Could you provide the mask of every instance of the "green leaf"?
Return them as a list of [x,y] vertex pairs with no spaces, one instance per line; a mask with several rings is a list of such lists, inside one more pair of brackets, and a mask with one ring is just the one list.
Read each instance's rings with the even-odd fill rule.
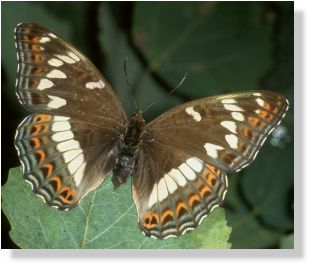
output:
[[2,204],[3,210],[11,225],[10,236],[15,243],[22,248],[230,248],[228,241],[231,230],[226,223],[224,210],[220,208],[215,209],[202,223],[197,229],[181,237],[158,240],[146,237],[138,230],[136,210],[131,197],[130,183],[114,191],[109,176],[100,187],[86,196],[77,208],[67,212],[63,212],[48,206],[38,197],[33,194],[29,185],[23,181],[21,168],[18,167],[10,170],[8,181],[2,188]]
[[280,248],[283,249],[294,249],[294,235],[293,233],[282,237],[280,244]]

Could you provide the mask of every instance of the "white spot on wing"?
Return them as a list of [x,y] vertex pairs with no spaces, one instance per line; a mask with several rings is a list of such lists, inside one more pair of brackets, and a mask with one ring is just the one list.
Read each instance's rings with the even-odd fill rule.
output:
[[52,140],[57,142],[64,141],[74,138],[74,136],[72,132],[73,131],[61,131],[63,132],[58,132],[52,135]]
[[232,112],[231,114],[234,119],[240,121],[244,121],[245,119],[243,114],[239,112]]
[[219,150],[223,150],[224,148],[220,146],[214,144],[208,143],[207,142],[204,146],[204,147],[206,150],[208,155],[214,158],[217,158],[218,156],[218,154],[217,154]]
[[65,141],[58,144],[57,145],[56,147],[58,151],[63,152],[70,150],[76,149],[81,151],[79,142],[73,139],[71,139],[66,141]]
[[187,159],[186,163],[194,170],[198,173],[202,171],[203,167],[203,162],[199,159],[195,157],[194,157]]
[[42,90],[47,89],[55,85],[54,84],[52,81],[51,81],[47,79],[41,79],[39,84],[37,88],[38,90]]
[[80,61],[80,59],[77,55],[72,52],[68,52],[68,55],[76,61]]
[[221,101],[223,104],[232,104],[237,103],[236,100],[232,99],[225,99]]
[[101,89],[105,87],[105,83],[104,85],[103,81],[99,80],[98,82],[87,82],[85,86],[86,88],[90,89],[94,89],[96,88]]
[[53,38],[57,38],[57,36],[56,35],[52,33],[49,33],[47,34]]
[[55,58],[53,58],[49,60],[48,63],[50,65],[55,67],[59,67],[59,66],[63,65],[63,61],[60,60]]
[[66,163],[70,162],[71,161],[75,158],[79,156],[82,152],[82,150],[81,149],[77,149],[75,150],[71,150],[64,153],[63,152],[63,156],[64,158]]
[[50,38],[48,37],[43,37],[38,41],[41,43],[45,43],[50,41]]
[[192,180],[196,179],[196,175],[194,171],[185,163],[184,163],[180,165],[179,168],[180,170],[187,179]]
[[152,190],[151,194],[149,198],[148,204],[148,208],[150,208],[156,203],[158,199],[157,194],[157,183],[155,183]]
[[164,177],[166,184],[167,187],[170,194],[174,193],[178,188],[178,187],[174,180],[167,174],[165,174]]
[[[81,167],[84,162],[84,156],[82,152],[82,151],[81,149],[81,153],[71,161],[68,165],[68,169],[71,175],[72,174],[73,174],[77,172],[80,167]],[[81,175],[80,177],[82,177]]]
[[70,117],[60,116],[56,116],[58,115],[54,116],[54,119],[52,120],[57,121],[66,121],[70,119]]
[[74,174],[74,176],[73,177],[75,182],[77,186],[79,186],[82,179],[83,178],[86,165],[86,162],[84,162]]
[[167,198],[168,196],[168,192],[164,178],[161,178],[158,184],[158,199],[160,202]]
[[223,121],[222,120],[221,125],[230,131],[234,133],[236,133],[236,123],[232,121]]
[[51,100],[47,105],[49,108],[56,109],[61,107],[65,105],[66,105],[66,100],[59,97],[55,96],[48,95],[48,96]]
[[67,77],[65,73],[59,70],[55,69],[54,69],[48,73],[47,76],[49,78],[57,78],[66,79]]
[[68,56],[64,55],[56,55],[56,57],[57,57],[61,60],[69,64],[73,64],[77,62]]
[[258,105],[263,107],[264,105],[264,100],[260,99],[262,98],[257,98],[256,101]]
[[181,172],[177,169],[173,169],[169,171],[168,175],[172,177],[179,186],[184,187],[187,183],[187,181]]
[[237,136],[233,134],[228,134],[230,135],[225,135],[225,138],[227,142],[231,148],[236,149],[238,148],[238,138]]
[[255,93],[252,95],[257,96],[259,96],[257,97],[261,96],[261,93]]
[[230,104],[224,104],[224,108],[230,111],[243,111],[243,109],[236,105]]
[[[67,121],[57,121],[52,124],[52,131],[56,132],[60,131],[64,131],[72,129],[71,128],[71,126],[69,122]],[[60,117],[59,115],[58,117]],[[55,118],[54,119],[55,121]]]
[[187,114],[188,114],[193,117],[194,120],[199,122],[201,120],[201,116],[200,113],[194,110],[193,107],[187,107],[185,110]]

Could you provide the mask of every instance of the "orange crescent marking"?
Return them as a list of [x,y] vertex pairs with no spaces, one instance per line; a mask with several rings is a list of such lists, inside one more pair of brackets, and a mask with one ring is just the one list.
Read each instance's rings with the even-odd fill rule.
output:
[[272,109],[272,107],[268,102],[264,101],[264,106],[263,106],[266,110],[271,111]]
[[185,202],[180,201],[177,205],[176,208],[177,215],[178,217],[180,212],[183,208],[186,212],[187,210],[187,209],[184,203]]
[[50,115],[41,114],[40,117],[41,117],[41,121],[50,121],[52,118],[52,116]]
[[56,176],[56,175],[52,177],[50,181],[51,183],[51,181],[55,181],[56,183],[56,191],[54,192],[58,192],[60,190],[62,182],[61,181],[59,177],[60,176]]
[[34,36],[32,39],[33,42],[40,42],[38,41],[42,38],[39,36]]
[[204,180],[208,181],[210,175],[212,174],[210,172],[206,167],[201,174],[201,176],[202,176]]
[[245,152],[247,148],[247,144],[245,142],[239,141],[238,144],[238,149],[239,149],[243,152]]
[[221,170],[216,167],[215,167],[211,165],[207,165],[207,168],[212,172],[213,172],[218,175],[219,173],[220,175]]
[[170,209],[166,209],[162,215],[161,218],[161,222],[164,223],[164,220],[167,218],[165,217],[171,216],[173,219],[173,213]]
[[189,203],[191,207],[192,207],[195,202],[200,202],[200,197],[199,199],[198,195],[194,194],[190,196],[189,199]]
[[31,45],[31,50],[35,52],[36,52],[40,51],[40,45],[36,44],[32,44],[34,45]]
[[258,114],[259,116],[267,120],[269,120],[270,116],[270,115],[267,111],[261,110],[260,110]]
[[[146,213],[144,218],[144,222],[143,226],[148,229],[151,229],[158,225],[158,215],[153,212],[150,212]],[[155,221],[152,225],[151,221],[153,220],[153,217],[156,222]],[[148,222],[145,221],[148,219]]]
[[42,126],[40,124],[36,124],[32,127],[36,130],[32,133],[32,135],[36,135],[39,134],[40,131]]
[[40,139],[38,137],[34,137],[30,139],[34,142],[34,147],[32,148],[37,148],[41,146]]
[[200,194],[204,199],[209,193],[210,195],[211,191],[209,187],[207,186],[202,185],[199,189],[200,193]]
[[42,55],[38,53],[34,54],[32,54],[32,60],[36,62],[41,62],[42,60]]
[[53,168],[52,164],[48,163],[46,164],[44,164],[43,167],[47,168],[48,172],[47,177],[50,176],[53,170]]
[[252,134],[250,130],[248,129],[243,129],[241,132],[241,134],[247,138],[247,139],[251,139],[252,138]]
[[259,119],[254,117],[250,117],[249,119],[249,123],[254,127],[259,127],[260,121]]
[[[71,187],[67,186],[66,186],[62,188],[60,192],[60,199],[61,199],[63,203],[67,204],[71,204],[71,203],[75,196],[77,192],[76,191],[76,190]],[[64,193],[66,190],[67,192],[66,196],[62,195],[63,191]],[[72,198],[69,198],[70,197]]]
[[40,163],[45,160],[46,156],[45,152],[43,151],[45,150],[40,149],[35,151],[40,157],[39,160]]

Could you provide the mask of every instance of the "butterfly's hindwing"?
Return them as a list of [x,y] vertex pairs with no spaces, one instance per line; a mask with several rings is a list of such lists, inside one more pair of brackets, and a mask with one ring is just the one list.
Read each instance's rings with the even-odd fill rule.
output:
[[146,236],[153,236],[160,239],[166,238],[170,236],[178,236],[194,228],[199,225],[202,219],[223,201],[227,188],[227,183],[226,174],[217,168],[204,162],[198,158],[176,149],[172,147],[153,143],[141,148],[141,152],[134,175],[132,187],[133,195],[137,208],[140,227]]
[[107,173],[113,168],[117,154],[117,148],[118,134],[112,129],[109,130],[94,126],[84,122],[78,121],[68,117],[43,114],[36,114],[27,117],[18,127],[15,138],[15,144],[21,161],[23,166],[23,173],[26,180],[31,183],[33,191],[40,196],[50,205],[55,206],[63,210],[74,207],[88,192],[98,186],[102,181]]

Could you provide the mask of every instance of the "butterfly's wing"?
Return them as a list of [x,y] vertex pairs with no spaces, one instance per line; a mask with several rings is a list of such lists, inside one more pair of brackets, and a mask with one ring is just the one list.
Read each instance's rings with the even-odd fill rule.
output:
[[37,24],[31,23],[21,23],[15,29],[15,40],[17,52],[18,66],[16,86],[16,92],[20,101],[24,106],[32,111],[41,112],[72,117],[96,124],[111,125],[116,125],[127,120],[126,115],[120,102],[108,83],[102,76],[92,63],[80,52],[56,34],[45,28]]
[[136,165],[133,181],[133,195],[139,215],[140,226],[146,235],[161,238],[173,235],[179,235],[197,226],[206,215],[222,202],[227,188],[226,173],[236,172],[250,164],[255,158],[260,148],[268,135],[280,122],[288,109],[288,101],[282,96],[273,92],[261,91],[249,91],[201,99],[181,105],[163,114],[146,126],[144,137],[144,142],[141,146],[139,159]]
[[223,201],[227,188],[227,181],[225,172],[199,159],[198,157],[189,155],[184,151],[173,146],[155,142],[151,142],[141,148],[138,163],[132,181],[132,190],[133,198],[137,208],[139,225],[143,233],[147,236],[151,236],[160,239],[166,238],[170,236],[178,236],[196,227],[201,222],[204,217]]
[[15,34],[18,63],[18,75],[16,85],[16,93],[21,103],[27,108],[37,113],[26,118],[19,126],[16,133],[15,142],[23,168],[24,177],[32,184],[33,190],[36,194],[41,195],[46,202],[61,209],[69,209],[76,205],[82,197],[101,183],[105,176],[113,167],[117,154],[118,142],[123,124],[128,121],[121,104],[109,85],[87,58],[56,34],[39,25],[31,23],[22,23],[16,27]]
[[54,206],[62,210],[70,209],[77,205],[82,197],[95,188],[101,183],[106,175],[114,166],[116,157],[118,153],[118,143],[119,139],[118,134],[112,127],[108,129],[68,117],[45,114],[34,114],[25,118],[23,122],[18,127],[15,138],[15,144],[23,169],[23,173],[25,180],[31,184],[33,192],[40,196],[49,206]]

